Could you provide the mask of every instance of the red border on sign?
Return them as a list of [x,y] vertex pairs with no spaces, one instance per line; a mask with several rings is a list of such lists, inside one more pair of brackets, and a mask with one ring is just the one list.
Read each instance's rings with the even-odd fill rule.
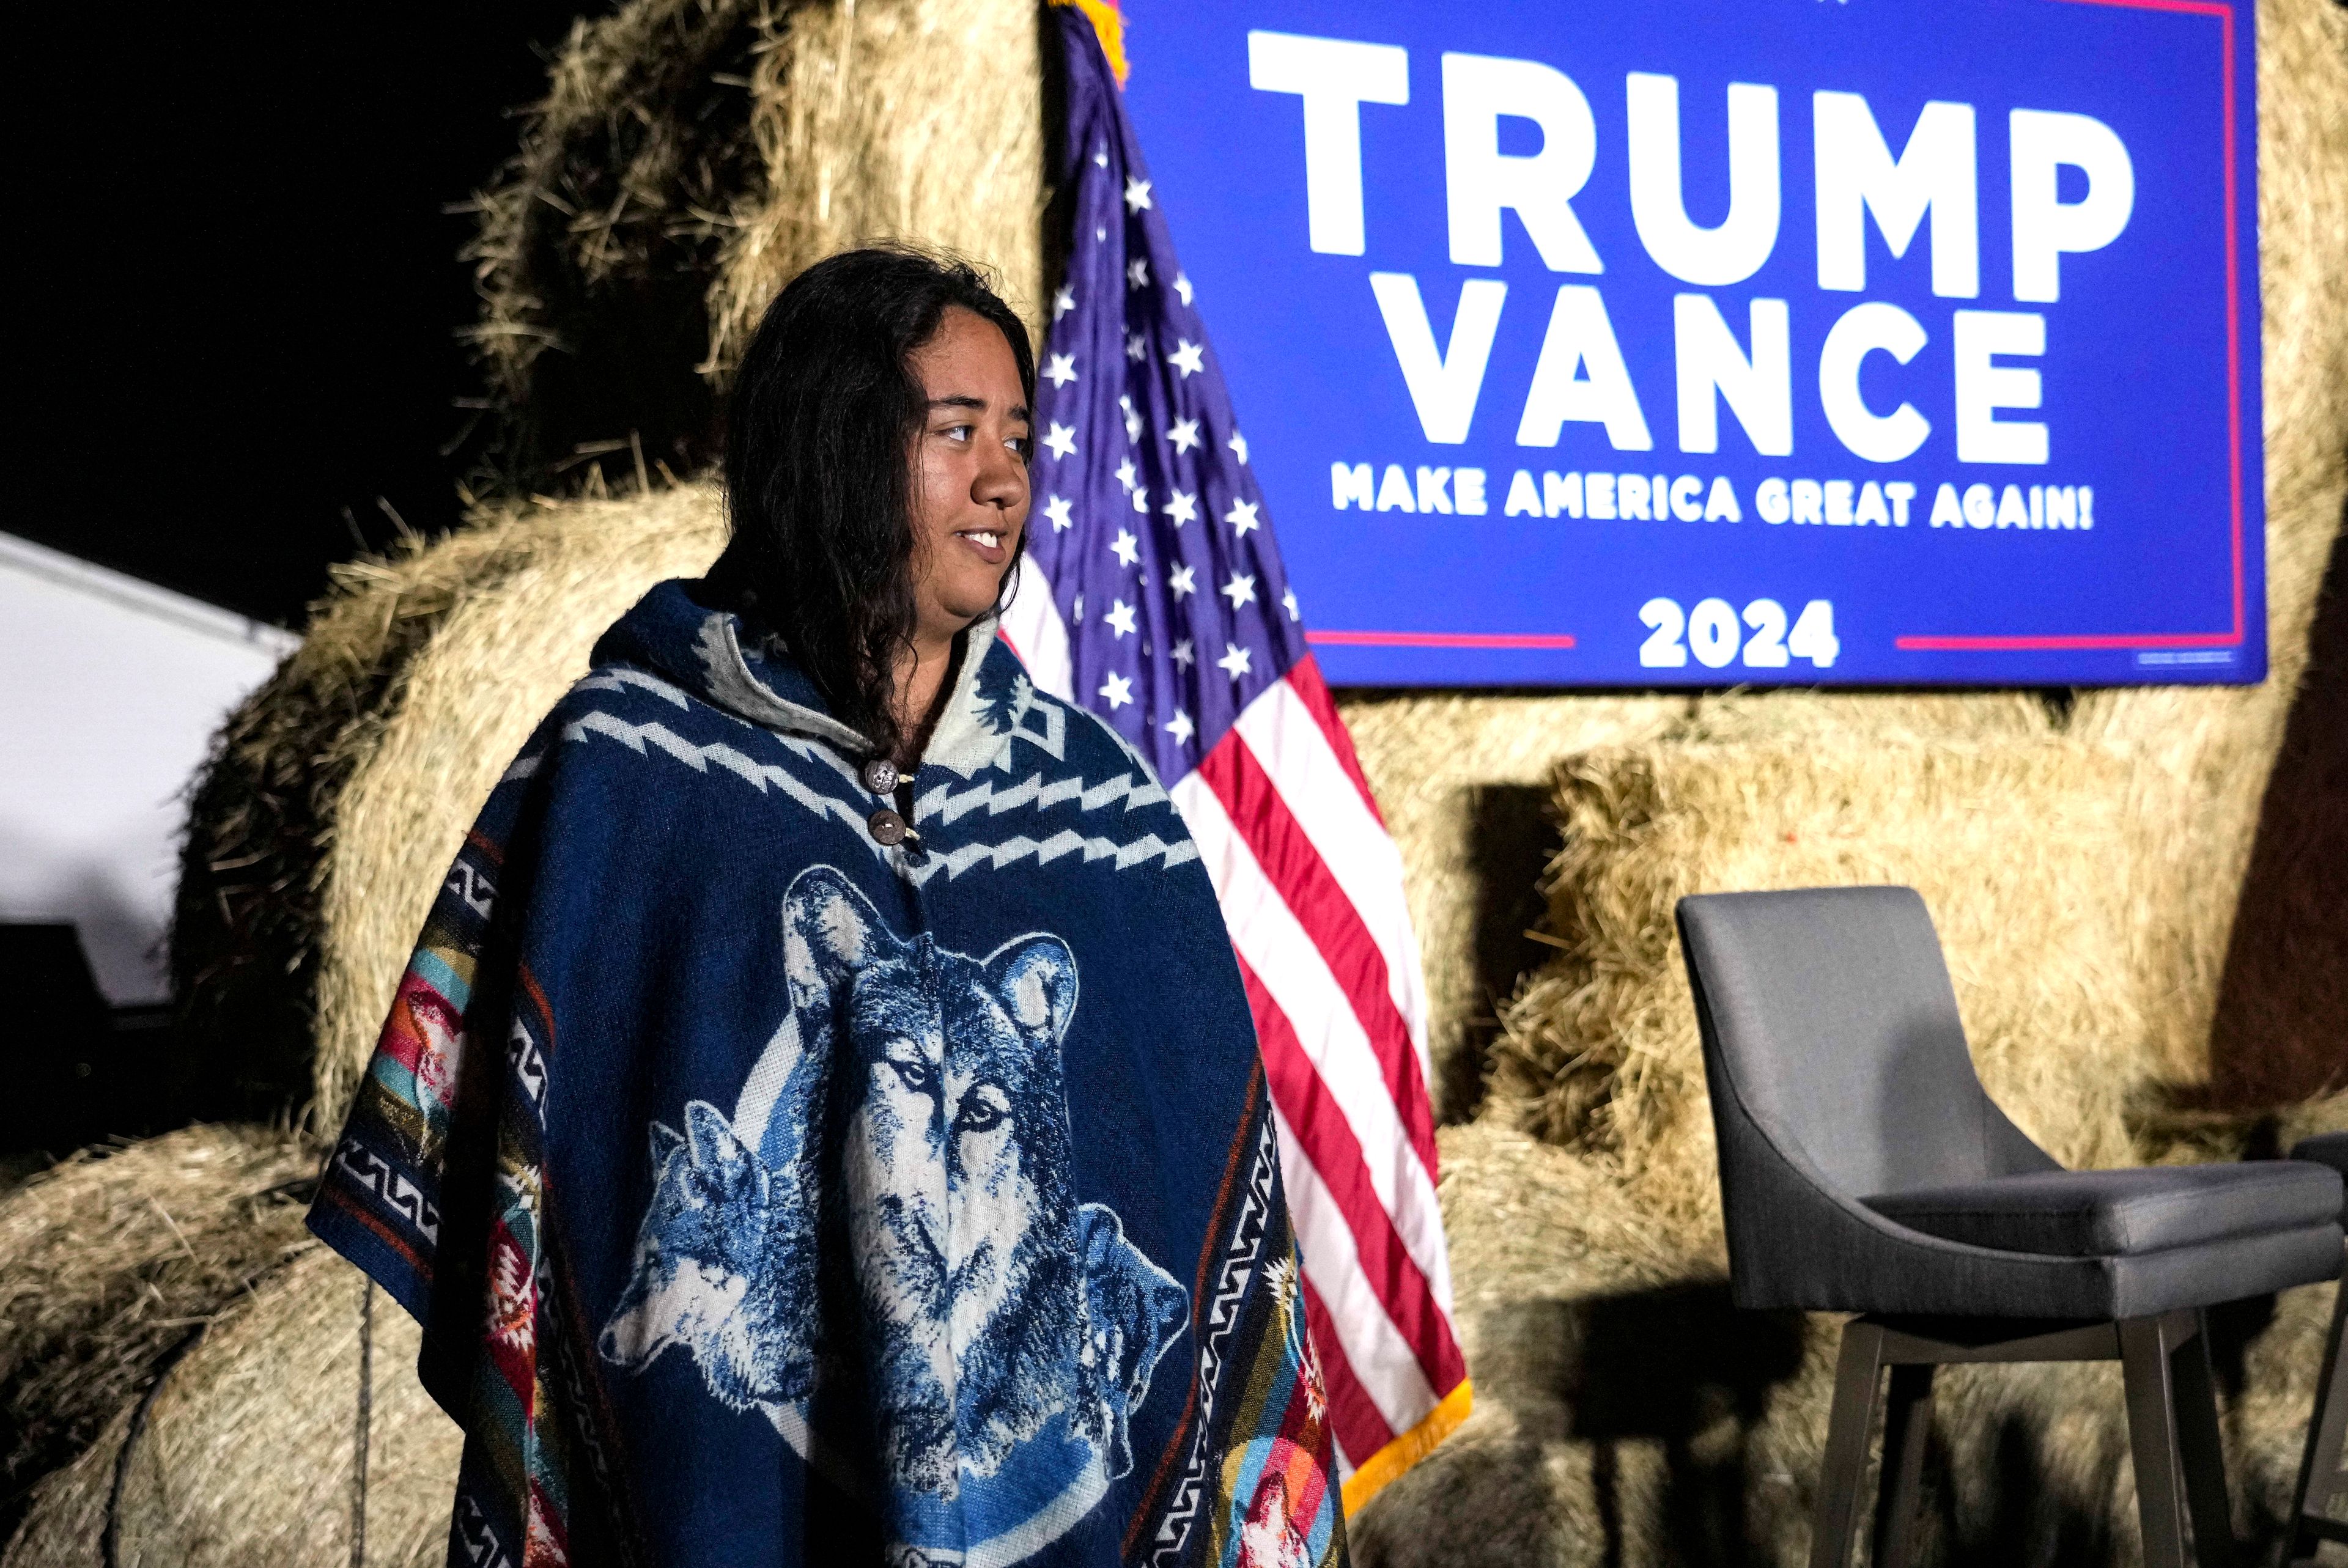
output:
[[2230,456],[2231,514],[2232,627],[2230,633],[2114,634],[2025,636],[1974,635],[1915,635],[1894,637],[1894,647],[1900,651],[1983,651],[2182,648],[2238,646],[2244,639],[2243,507],[2240,395],[2240,314],[2237,187],[2234,12],[2231,5],[2214,0],[2066,0],[2071,3],[2215,16],[2220,20],[2223,119],[2223,188],[2225,209],[2229,424]]

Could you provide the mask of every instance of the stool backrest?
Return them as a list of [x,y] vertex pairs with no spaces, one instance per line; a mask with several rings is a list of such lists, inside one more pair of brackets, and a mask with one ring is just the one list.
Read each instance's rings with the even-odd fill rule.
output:
[[1864,886],[1687,897],[1676,910],[1710,1080],[1733,1257],[1799,1215],[1753,1213],[1753,1189],[1769,1185],[1771,1210],[1783,1209],[1782,1177],[1766,1184],[1741,1180],[1744,1160],[1786,1161],[1838,1206],[1866,1196],[2058,1167],[1991,1102],[1972,1066],[1936,932],[1921,896],[1907,886]]

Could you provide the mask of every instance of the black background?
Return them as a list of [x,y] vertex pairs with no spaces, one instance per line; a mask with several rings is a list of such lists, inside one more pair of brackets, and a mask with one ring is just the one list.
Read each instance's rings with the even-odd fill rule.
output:
[[20,35],[11,74],[17,107],[10,341],[19,489],[0,528],[264,620],[295,625],[334,561],[389,543],[396,530],[378,497],[419,531],[444,529],[458,516],[453,446],[471,415],[455,405],[479,383],[456,332],[474,315],[469,270],[456,258],[472,219],[443,210],[488,183],[518,142],[512,110],[543,93],[546,52],[567,34],[578,7],[545,0],[485,5],[295,5],[272,1],[241,7],[70,7],[42,22],[39,45]]

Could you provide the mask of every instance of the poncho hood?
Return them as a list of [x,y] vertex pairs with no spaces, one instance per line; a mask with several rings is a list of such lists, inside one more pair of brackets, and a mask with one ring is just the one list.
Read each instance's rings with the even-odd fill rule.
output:
[[[702,585],[678,579],[657,586],[600,638],[591,658],[593,664],[631,666],[659,674],[691,695],[763,728],[808,737],[854,757],[870,752],[870,741],[831,715],[812,681],[785,652],[754,632],[736,613],[711,607]],[[1003,749],[986,725],[978,691],[991,659],[994,682],[1025,682],[1024,668],[997,638],[997,620],[990,616],[976,622],[964,633],[964,648],[981,650],[980,657],[963,656],[922,761],[968,775],[997,758]]]

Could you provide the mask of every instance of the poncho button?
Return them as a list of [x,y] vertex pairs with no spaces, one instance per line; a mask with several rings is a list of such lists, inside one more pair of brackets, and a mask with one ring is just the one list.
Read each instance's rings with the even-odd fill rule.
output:
[[866,763],[861,771],[861,781],[868,790],[876,794],[887,794],[893,791],[900,781],[900,774],[892,764],[885,758],[875,758]]
[[894,810],[883,808],[873,813],[868,819],[868,828],[872,837],[880,844],[889,846],[896,845],[907,838],[908,829],[904,819]]

